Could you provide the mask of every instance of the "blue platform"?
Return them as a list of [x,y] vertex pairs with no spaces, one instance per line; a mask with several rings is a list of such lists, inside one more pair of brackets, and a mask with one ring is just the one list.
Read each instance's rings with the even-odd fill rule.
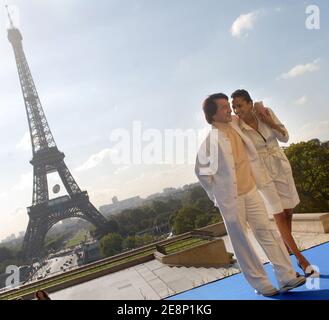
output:
[[[167,298],[166,300],[329,300],[329,243],[326,243],[302,252],[311,263],[319,268],[320,274],[320,278],[309,278],[304,286],[298,288],[286,293],[277,295],[269,298],[255,294],[254,290],[247,282],[241,273],[232,276],[224,279],[215,281],[207,284]],[[277,287],[277,283],[273,271],[271,264],[266,264],[265,268],[273,284]],[[295,257],[293,255],[292,261],[296,271],[301,273],[301,269],[298,269]]]

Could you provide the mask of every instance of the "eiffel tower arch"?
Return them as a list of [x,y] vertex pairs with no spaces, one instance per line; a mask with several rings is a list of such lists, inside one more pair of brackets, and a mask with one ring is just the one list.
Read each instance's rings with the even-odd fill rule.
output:
[[90,202],[86,192],[82,192],[81,194],[77,194],[71,197],[65,196],[51,200],[46,204],[41,204],[37,206],[32,206],[28,208],[29,222],[23,244],[23,251],[28,253],[27,257],[36,257],[42,252],[45,238],[48,232],[54,225],[63,220],[70,218],[81,218],[91,223],[96,226],[101,231],[107,222],[103,216],[100,217],[100,213],[98,211]]
[[[89,200],[88,193],[81,190],[66,165],[64,160],[65,156],[57,147],[41,104],[23,48],[22,43],[23,38],[19,30],[14,25],[11,16],[7,7],[10,26],[8,30],[8,40],[12,45],[14,52],[27,115],[32,147],[33,158],[30,162],[33,167],[33,190],[32,205],[28,209],[29,220],[23,244],[23,249],[24,255],[28,258],[38,257],[42,255],[44,246],[44,242],[47,232],[57,223],[68,218],[81,218],[95,225],[100,236],[108,221],[105,218],[93,205]],[[57,172],[67,192],[66,196],[59,197],[50,200],[47,175],[54,172]]]

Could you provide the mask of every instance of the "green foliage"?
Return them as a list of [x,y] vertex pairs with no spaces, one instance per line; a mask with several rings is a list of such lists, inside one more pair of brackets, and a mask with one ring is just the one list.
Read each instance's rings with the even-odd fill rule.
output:
[[21,252],[16,250],[5,247],[0,247],[0,274],[5,273],[7,266],[12,265],[19,266],[24,264],[24,261],[21,256]]
[[195,228],[201,228],[207,226],[210,220],[210,216],[209,215],[201,214],[196,217],[194,222]]
[[138,232],[148,228],[152,227],[155,215],[155,213],[152,208],[146,207],[139,207],[141,208],[128,209],[123,211],[118,215],[114,217],[119,227],[118,233],[125,237],[126,236],[133,235]]
[[212,201],[207,196],[202,198],[197,199],[195,203],[194,202],[194,206],[198,209],[207,213],[215,212],[214,211],[214,205]]
[[136,248],[136,241],[135,236],[130,236],[126,237],[123,241],[123,244],[122,245],[123,249],[132,249]]
[[57,251],[62,249],[65,245],[65,241],[68,239],[69,235],[67,234],[62,234],[64,235],[59,235],[51,237],[50,237],[46,240],[45,247],[47,251],[52,250]]
[[175,234],[179,234],[191,231],[196,228],[198,228],[198,226],[196,225],[204,224],[207,219],[204,215],[202,211],[194,207],[189,206],[191,207],[184,207],[177,211],[176,215],[173,219],[173,229]]
[[204,227],[211,224],[222,221],[220,213],[218,209],[214,207],[213,203],[208,197],[206,193],[200,185],[199,185],[187,190],[184,194],[182,201],[182,206],[173,214],[169,218],[170,223],[173,228],[174,234],[179,234],[194,230],[195,229]]
[[90,231],[85,230],[81,230],[73,236],[70,240],[68,240],[65,246],[65,248],[69,248],[74,247],[87,240],[88,240],[89,232]]
[[13,259],[14,255],[12,250],[11,250],[6,247],[1,247],[0,250],[0,261],[11,259]]
[[199,217],[192,221],[188,221],[184,228],[191,229],[205,226],[208,224],[215,223],[221,220],[219,211],[209,199],[206,193],[200,185],[197,185],[193,187],[177,193],[177,195],[172,195],[155,200],[146,205],[132,209],[127,209],[112,217],[117,223],[119,227],[118,233],[123,237],[128,239],[124,242],[124,248],[128,249],[141,246],[144,242],[137,237],[132,238],[138,233],[147,229],[167,224],[172,228],[176,222],[176,228],[181,229],[184,227],[179,227],[180,222],[177,221],[182,217],[176,217],[179,210],[186,207],[193,207],[197,210],[199,210]]
[[123,249],[133,249],[141,247],[154,242],[155,240],[155,239],[152,235],[146,234],[142,236],[137,235],[135,236],[130,236],[124,239],[122,245]]
[[155,241],[155,240],[153,236],[149,234],[146,234],[142,236],[137,236],[135,237],[136,241],[136,246],[137,248],[140,247],[144,246],[151,243]]
[[95,226],[90,232],[90,233],[93,237],[97,237],[98,234],[103,235],[111,233],[119,233],[119,229],[120,229],[117,221],[113,219],[111,219],[101,228],[96,229]]
[[223,221],[222,216],[219,214],[213,214],[212,216],[211,214],[211,218],[209,224],[210,225],[215,224]]
[[170,217],[172,213],[172,212],[169,211],[169,212],[162,213],[156,216],[156,219],[155,217],[153,225],[161,225],[167,223],[168,223]]
[[158,201],[153,201],[152,205],[152,209],[158,214],[165,213],[171,210],[171,209],[168,203],[161,201],[156,200]]
[[189,193],[190,201],[194,202],[200,200],[200,199],[204,199],[208,198],[206,193],[202,187],[200,186],[193,188]]
[[117,254],[121,252],[122,250],[123,239],[119,234],[115,233],[111,233],[101,238],[100,243],[100,249],[103,256],[106,257],[112,256]]
[[307,142],[302,142],[290,145],[285,151],[286,155],[290,162],[292,168],[296,186],[301,202],[295,210],[297,212],[303,213],[328,212],[329,208],[329,142],[321,143],[319,140],[315,139]]

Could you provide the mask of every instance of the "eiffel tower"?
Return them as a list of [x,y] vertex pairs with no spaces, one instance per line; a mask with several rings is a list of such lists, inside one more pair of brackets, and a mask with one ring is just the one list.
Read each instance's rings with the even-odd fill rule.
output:
[[[89,200],[88,193],[81,190],[64,162],[65,155],[58,149],[44,113],[25,55],[22,44],[23,38],[18,28],[14,26],[13,21],[7,6],[8,15],[10,24],[8,31],[8,39],[12,45],[14,52],[27,115],[32,146],[33,157],[30,162],[33,167],[33,191],[32,206],[27,208],[29,217],[29,221],[23,244],[23,253],[26,258],[30,258],[39,257],[43,255],[45,237],[48,231],[57,223],[68,218],[80,218],[88,221],[95,225],[99,236],[106,226],[107,221],[103,215],[95,208]],[[49,200],[49,195],[47,174],[57,172],[66,190],[68,195]]]

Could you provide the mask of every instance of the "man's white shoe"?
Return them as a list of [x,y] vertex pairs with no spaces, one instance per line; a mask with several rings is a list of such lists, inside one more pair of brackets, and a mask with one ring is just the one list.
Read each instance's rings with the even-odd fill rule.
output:
[[279,290],[278,290],[274,287],[272,288],[260,291],[255,290],[255,293],[259,295],[264,295],[262,296],[268,297],[276,295],[280,293]]
[[280,292],[283,293],[301,286],[305,284],[306,282],[306,278],[304,276],[300,276],[294,279],[293,279],[287,283],[282,287],[280,288]]

